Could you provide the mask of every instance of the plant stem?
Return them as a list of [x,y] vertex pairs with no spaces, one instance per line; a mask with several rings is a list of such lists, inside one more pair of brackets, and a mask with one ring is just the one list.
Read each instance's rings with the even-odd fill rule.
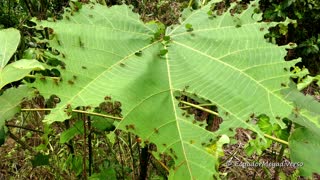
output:
[[208,109],[202,107],[198,105],[193,104],[185,101],[179,101],[182,103],[188,105],[197,109],[200,109],[201,110],[217,116],[220,117],[220,115],[218,113]]
[[[121,117],[117,117],[109,115],[102,114],[93,112],[89,112],[82,110],[72,110],[72,112],[75,112],[84,114],[98,116],[108,118],[119,120],[123,120],[122,119]],[[45,108],[33,109],[24,108],[26,109],[21,109],[21,111],[50,111],[53,109],[49,108]]]
[[[206,103],[208,104],[199,104],[197,105],[203,107],[210,106],[214,106],[216,105],[212,104]],[[185,106],[183,107],[180,108],[183,109],[191,108],[191,106]]]
[[203,0],[201,6],[201,7],[205,5],[206,1],[207,0]]
[[190,0],[188,4],[188,8],[190,8],[192,6],[193,0]]
[[129,144],[128,146],[130,150],[130,154],[132,159],[132,163],[133,175],[133,179],[136,179],[136,174],[137,172],[135,166],[136,162],[135,164],[135,158],[133,152],[132,145],[132,141],[131,134],[132,133],[128,132],[128,140]]
[[124,161],[123,160],[121,147],[119,137],[119,132],[114,133],[116,134],[116,142],[118,146],[119,150],[119,155],[121,166],[122,177],[124,180],[125,175],[124,170]]
[[[279,155],[278,155],[276,160],[278,161],[276,162],[281,162],[282,158],[283,158],[284,152],[287,146],[283,145],[281,145],[281,149],[280,150]],[[280,168],[278,165],[275,169],[274,178],[278,179]],[[288,123],[288,126],[286,130],[287,130],[288,134],[291,134],[292,123],[290,120]]]
[[23,129],[30,131],[39,133],[44,134],[44,132],[42,131],[29,128],[22,126],[15,125],[6,123],[5,126],[10,127],[18,128]]
[[13,134],[12,134],[10,130],[8,130],[8,133],[9,137],[10,137],[15,141],[22,146],[22,148],[29,150],[32,154],[36,154],[37,152],[30,147],[29,145],[22,141],[17,137]]
[[[71,138],[66,145],[68,146],[69,150],[72,155],[72,158],[74,156],[74,152],[73,141]],[[66,130],[70,129],[70,121],[69,120],[65,120],[64,123],[65,127],[66,125]]]
[[264,134],[264,136],[270,139],[283,144],[288,145],[290,144],[288,142],[278,138],[272,136],[267,134]]
[[[62,77],[58,77],[46,76],[42,76],[49,79],[53,79],[60,80],[61,78]],[[27,75],[24,77],[35,78],[36,78],[40,76],[31,75]]]
[[145,145],[145,147],[143,147],[141,151],[140,162],[140,173],[139,180],[145,180],[147,179],[148,165],[150,157],[149,154],[148,149],[148,145]]
[[82,115],[83,125],[84,130],[83,139],[83,178],[86,180],[87,180],[86,165],[86,118],[85,114],[80,114]]
[[89,156],[89,176],[91,176],[92,172],[93,157],[91,156],[93,156],[92,151],[92,142],[91,127],[91,121],[90,116],[87,117],[88,123],[87,121],[88,125],[88,128],[89,132],[88,136],[88,140]]

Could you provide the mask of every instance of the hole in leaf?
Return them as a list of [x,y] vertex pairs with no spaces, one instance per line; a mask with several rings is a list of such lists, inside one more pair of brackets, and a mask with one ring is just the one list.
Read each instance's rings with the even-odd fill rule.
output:
[[142,51],[139,51],[135,53],[135,55],[140,57],[142,55]]
[[209,131],[213,132],[219,129],[219,127],[222,122],[222,118],[217,115],[218,113],[218,108],[208,100],[200,98],[195,94],[191,94],[186,92],[189,87],[190,86],[185,86],[185,87],[182,92],[178,92],[179,95],[175,97],[179,102],[178,106],[184,111],[182,114],[184,117],[189,118],[192,114],[193,118],[192,123],[195,124],[199,124],[197,125],[202,126],[206,125],[206,129]]
[[59,97],[55,95],[51,95],[49,99],[45,102],[45,107],[48,108],[52,108],[56,107],[57,104],[61,102],[59,101],[61,101]]
[[79,46],[82,48],[84,48],[84,44],[80,37],[79,38]]
[[68,80],[68,84],[73,85],[74,83],[74,81],[70,80]]
[[61,82],[60,78],[53,78],[53,81],[55,85],[59,86],[60,80]]
[[130,124],[125,126],[127,130],[135,130],[135,125],[134,124]]
[[168,50],[166,49],[162,49],[161,51],[160,49],[159,56],[165,56],[163,55],[167,54]]
[[158,128],[154,128],[154,132],[155,134],[159,134],[159,129]]
[[[122,117],[122,113],[121,115],[122,110],[121,107],[122,105],[120,101],[113,101],[111,100],[111,96],[105,96],[104,100],[106,100],[100,104],[98,108],[99,112],[109,114],[113,116]],[[135,125],[133,124],[129,124],[125,127],[128,127],[128,131],[130,129],[134,130],[135,129]]]
[[281,83],[282,88],[283,87],[287,87],[288,86],[284,83]]

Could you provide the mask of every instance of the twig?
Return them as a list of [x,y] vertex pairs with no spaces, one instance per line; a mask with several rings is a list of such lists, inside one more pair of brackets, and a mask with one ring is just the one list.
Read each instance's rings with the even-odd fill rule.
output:
[[148,165],[148,164],[150,157],[148,150],[148,145],[145,145],[145,147],[143,147],[141,151],[140,162],[140,167],[139,180],[145,180],[147,179]]
[[[121,117],[117,117],[109,115],[102,114],[94,112],[89,112],[82,110],[74,110],[76,109],[72,110],[72,112],[82,113],[85,114],[97,116],[108,118],[119,120],[123,120],[122,119]],[[53,109],[51,108],[45,108],[33,109],[23,108],[25,109],[21,109],[21,111],[50,111]]]
[[28,150],[33,154],[36,154],[36,150],[35,152],[29,145],[22,141],[17,137],[13,134],[12,134],[10,130],[8,130],[9,137],[10,137],[14,140],[24,148]]
[[264,136],[270,139],[283,144],[288,145],[290,144],[288,142],[278,138],[272,136],[267,134],[264,134]]
[[188,4],[188,8],[190,8],[192,6],[193,0],[190,0]]
[[121,148],[119,140],[119,133],[116,133],[116,138],[117,144],[119,148],[119,155],[121,166],[122,175],[123,177],[121,178],[124,178],[125,173],[124,172],[124,163],[122,155]]
[[86,164],[86,118],[85,114],[81,114],[81,115],[83,122],[84,133],[83,136],[83,178],[86,180],[87,180]]
[[88,128],[89,132],[88,136],[88,140],[89,156],[89,176],[91,176],[92,172],[93,157],[92,150],[92,142],[91,127],[91,121],[90,116],[87,117],[88,122],[87,122],[88,124]]
[[10,127],[18,128],[23,129],[34,132],[36,132],[44,134],[44,132],[39,130],[32,129],[27,127],[15,125],[6,123],[5,126]]
[[197,109],[200,109],[201,110],[217,116],[220,117],[220,115],[218,113],[208,109],[202,107],[198,105],[193,104],[185,101],[179,101],[182,103],[188,105]]
[[129,145],[128,145],[130,150],[130,154],[132,159],[133,176],[133,179],[136,179],[136,174],[137,172],[135,168],[135,163],[136,165],[134,156],[133,152],[132,145],[131,133],[129,131],[128,133],[128,139]]

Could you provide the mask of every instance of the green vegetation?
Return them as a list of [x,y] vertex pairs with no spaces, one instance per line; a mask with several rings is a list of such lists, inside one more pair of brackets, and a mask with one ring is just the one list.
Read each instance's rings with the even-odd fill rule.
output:
[[0,11],[17,20],[0,21],[3,27],[0,33],[0,74],[0,146],[1,159],[5,160],[0,163],[0,177],[27,179],[37,176],[43,179],[177,179],[271,178],[281,179],[303,177],[307,178],[318,177],[320,162],[317,158],[320,142],[317,138],[320,134],[319,75],[317,58],[318,48],[317,32],[310,28],[299,28],[302,24],[311,26],[309,17],[317,20],[318,2],[309,1],[307,5],[299,1],[285,1],[281,2],[261,0],[236,2],[230,1],[126,1],[122,4],[116,1],[71,1],[53,0],[43,3],[26,0],[12,8],[11,0],[1,4]]

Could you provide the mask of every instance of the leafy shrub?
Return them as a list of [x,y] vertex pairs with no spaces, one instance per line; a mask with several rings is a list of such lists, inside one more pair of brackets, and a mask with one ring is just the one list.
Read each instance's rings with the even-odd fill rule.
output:
[[[168,177],[172,179],[189,179],[194,178],[205,179],[218,178],[219,158],[223,156],[222,148],[235,133],[235,129],[240,127],[256,132],[257,142],[268,143],[266,137],[278,136],[286,140],[288,136],[283,129],[288,128],[288,119],[295,123],[296,129],[288,142],[296,143],[298,148],[288,145],[293,152],[291,159],[308,162],[301,169],[302,175],[310,176],[319,164],[318,160],[306,159],[299,153],[303,144],[308,145],[307,152],[314,155],[319,144],[315,135],[319,135],[319,104],[310,97],[306,97],[297,91],[295,85],[290,82],[290,77],[294,76],[300,79],[307,71],[289,71],[300,59],[287,62],[282,60],[286,55],[286,49],[291,49],[293,45],[279,46],[266,42],[264,36],[268,29],[280,24],[285,26],[293,22],[289,20],[279,23],[260,22],[263,15],[255,13],[259,1],[254,1],[246,8],[240,8],[239,13],[230,12],[238,5],[233,4],[225,13],[214,11],[211,3],[198,10],[185,9],[179,24],[166,27],[162,24],[154,22],[144,23],[125,5],[108,8],[100,5],[89,4],[66,10],[62,20],[52,20],[37,22],[37,30],[47,32],[50,36],[37,40],[43,42],[48,41],[51,48],[58,52],[48,55],[58,63],[45,64],[49,72],[45,74],[36,73],[33,77],[37,80],[27,85],[36,89],[47,99],[58,99],[44,121],[49,124],[60,122],[68,122],[70,118],[76,119],[78,113],[87,114],[80,117],[74,127],[62,133],[60,141],[64,144],[80,133],[87,134],[80,130],[81,123],[86,126],[83,122],[98,122],[107,129],[116,129],[107,137],[112,143],[120,130],[140,136],[137,142],[150,148],[154,157],[160,162],[163,156],[169,157],[171,163],[164,165],[164,169],[169,171]],[[191,107],[202,110],[219,118],[218,129],[208,128],[209,122],[191,115],[184,110]],[[80,175],[80,163],[86,170],[86,164],[79,156],[67,160]],[[94,115],[102,116],[110,120],[105,122],[90,118]],[[308,135],[308,141],[300,136],[302,132]],[[256,123],[259,114],[260,119],[267,118]],[[58,73],[50,75],[51,70]],[[110,127],[111,121],[115,127]]]
[[298,57],[302,57],[303,64],[300,64],[300,67],[305,66],[309,69],[312,75],[316,75],[320,73],[320,62],[319,55],[320,53],[319,48],[320,42],[318,28],[319,30],[320,18],[320,2],[315,0],[287,0],[283,1],[275,0],[262,0],[260,3],[263,14],[264,19],[270,21],[281,21],[288,17],[288,18],[297,20],[297,24],[294,26],[289,26],[286,33],[282,33],[276,30],[274,36],[279,44],[286,44],[290,42],[294,42],[298,44],[298,47],[290,51],[290,54],[288,55],[288,59],[293,59]]

